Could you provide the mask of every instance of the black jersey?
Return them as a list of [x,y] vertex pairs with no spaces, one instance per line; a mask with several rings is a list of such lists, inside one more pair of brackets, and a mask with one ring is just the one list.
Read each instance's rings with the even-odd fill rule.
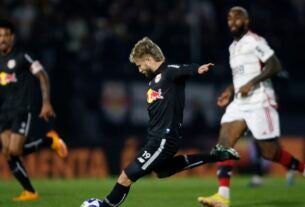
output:
[[183,118],[183,113],[185,101],[185,81],[187,77],[193,75],[197,74],[198,69],[199,65],[195,64],[187,65],[183,65],[171,64],[163,63],[152,76],[147,93],[147,100],[149,117],[148,136],[167,138],[165,137],[181,138],[181,130]]
[[34,77],[30,70],[31,65],[32,65],[30,56],[28,54],[14,50],[12,52],[4,56],[0,56],[0,109],[0,113],[8,112],[12,111],[16,112],[24,110],[29,110],[31,106],[33,101],[33,97]]

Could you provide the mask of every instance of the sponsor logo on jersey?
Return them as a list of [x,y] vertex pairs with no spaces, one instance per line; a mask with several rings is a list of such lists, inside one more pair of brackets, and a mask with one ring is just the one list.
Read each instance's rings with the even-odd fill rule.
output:
[[162,96],[162,92],[160,88],[158,91],[153,90],[150,88],[147,92],[147,102],[150,104],[159,99],[163,99],[164,97]]
[[6,86],[7,84],[17,82],[16,74],[14,73],[10,74],[10,73],[1,72],[0,75],[0,85],[2,86]]
[[244,66],[242,65],[238,65],[240,66],[232,67],[232,74],[235,75],[243,75],[245,72]]
[[259,54],[263,57],[265,54],[263,50],[264,49],[262,49],[258,46],[256,46],[255,49]]

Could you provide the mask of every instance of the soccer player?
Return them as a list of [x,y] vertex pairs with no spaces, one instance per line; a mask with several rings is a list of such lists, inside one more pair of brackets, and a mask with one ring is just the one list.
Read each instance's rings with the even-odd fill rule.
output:
[[[219,153],[217,147],[233,147],[247,128],[251,131],[258,144],[263,158],[281,164],[289,169],[294,169],[304,174],[304,163],[298,160],[280,146],[278,139],[280,135],[279,117],[276,107],[276,103],[274,91],[271,83],[270,78],[275,75],[281,70],[281,66],[273,50],[270,48],[265,39],[250,31],[249,28],[249,21],[248,12],[243,7],[232,7],[228,13],[227,19],[229,28],[234,40],[229,48],[230,58],[230,65],[232,70],[233,80],[233,84],[227,87],[219,97],[217,102],[218,106],[223,107],[227,106],[226,111],[221,120],[221,128],[218,143],[211,153],[215,155]],[[228,207],[230,204],[230,180],[232,165],[231,161],[220,162],[218,172],[219,188],[217,193],[209,197],[199,197],[198,201],[204,205],[215,207]],[[234,100],[230,103],[231,97]]]
[[42,94],[42,107],[39,116],[47,121],[51,118],[55,116],[55,114],[50,101],[48,76],[39,61],[35,61],[26,53],[14,49],[14,42],[15,38],[13,25],[9,20],[1,19],[0,22],[0,136],[2,144],[2,152],[8,162],[11,171],[15,177],[22,186],[24,190],[19,197],[14,198],[15,201],[22,201],[35,200],[39,198],[38,194],[32,186],[26,171],[19,157],[33,152],[44,146],[48,146],[55,150],[60,157],[67,157],[67,149],[65,144],[55,131],[49,131],[46,137],[24,145],[28,134],[31,122],[31,108],[33,104],[34,76],[39,80]]
[[191,168],[209,162],[226,159],[240,159],[236,151],[229,148],[221,148],[221,156],[216,157],[208,154],[182,155],[174,156],[179,148],[182,138],[181,134],[184,104],[185,100],[185,82],[187,77],[198,74],[203,74],[213,67],[211,63],[200,66],[196,64],[184,65],[172,64],[168,64],[159,46],[146,37],[136,43],[130,54],[130,62],[135,64],[138,68],[139,72],[145,75],[149,80],[147,95],[147,107],[149,115],[148,137],[146,145],[140,151],[135,158],[121,173],[112,191],[105,197],[101,206],[106,207],[119,206],[123,202],[127,195],[132,184],[142,177],[154,171],[159,178],[171,176],[177,172]]

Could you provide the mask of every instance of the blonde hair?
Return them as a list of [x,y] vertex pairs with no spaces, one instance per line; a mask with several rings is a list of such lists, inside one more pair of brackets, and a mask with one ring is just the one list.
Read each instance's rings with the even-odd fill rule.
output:
[[145,55],[149,55],[157,62],[166,60],[165,59],[165,58],[162,51],[158,45],[153,42],[150,38],[146,37],[144,37],[135,44],[130,54],[129,59],[131,63],[135,63],[135,59],[139,59],[144,57]]

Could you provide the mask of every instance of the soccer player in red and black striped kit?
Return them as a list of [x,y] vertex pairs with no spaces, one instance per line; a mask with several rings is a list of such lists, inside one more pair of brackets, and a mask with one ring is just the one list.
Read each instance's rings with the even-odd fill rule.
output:
[[142,177],[152,172],[156,173],[159,178],[165,178],[183,170],[189,169],[209,162],[216,162],[217,160],[232,159],[239,159],[239,155],[236,151],[229,148],[225,148],[221,149],[221,156],[216,157],[209,154],[179,155],[175,155],[179,149],[182,138],[181,134],[184,104],[185,100],[185,83],[187,78],[191,76],[203,74],[213,67],[211,63],[203,65],[192,64],[188,65],[168,64],[159,46],[146,37],[136,43],[130,55],[130,61],[138,67],[139,72],[149,78],[147,94],[147,107],[150,120],[149,119],[147,142],[137,155],[135,159],[121,172],[116,184],[112,190],[102,201],[101,207],[105,207],[120,206],[126,197],[132,184]]
[[39,116],[47,121],[56,115],[50,102],[49,85],[48,76],[43,67],[37,60],[33,60],[30,55],[14,48],[15,36],[15,32],[14,25],[9,21],[1,18],[0,23],[0,135],[2,147],[2,152],[8,162],[11,172],[22,186],[24,190],[19,197],[14,198],[15,201],[24,201],[37,200],[39,197],[38,193],[35,191],[29,179],[29,177],[21,161],[20,157],[36,151],[42,147],[51,147],[61,157],[67,157],[67,148],[63,141],[54,130],[48,132],[45,138],[38,139],[30,143],[24,144],[27,138],[31,123],[32,112],[34,93],[34,84],[35,78],[39,80],[42,96],[42,107]]

